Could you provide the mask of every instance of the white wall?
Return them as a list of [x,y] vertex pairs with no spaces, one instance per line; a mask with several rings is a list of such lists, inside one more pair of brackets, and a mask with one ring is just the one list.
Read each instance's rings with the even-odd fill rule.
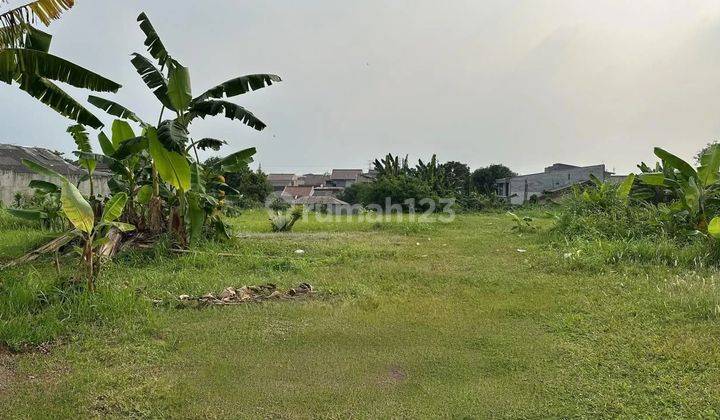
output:
[[[7,206],[11,205],[14,200],[14,195],[18,192],[26,193],[32,195],[34,191],[28,186],[31,180],[37,179],[57,183],[57,180],[31,173],[18,173],[11,171],[0,171],[0,201]],[[95,194],[104,195],[109,195],[110,193],[107,183],[109,176],[96,176],[93,179]],[[89,195],[89,181],[84,181],[80,186],[80,190],[84,195]],[[67,178],[76,185],[80,177],[76,175],[71,175]]]
[[[605,171],[605,165],[596,165],[593,166],[554,171],[515,177],[510,179],[509,195],[511,204],[519,205],[530,199],[533,195],[541,196],[544,191],[557,189],[583,181],[589,180],[591,174],[604,181]],[[527,196],[525,196],[525,187],[527,181]]]

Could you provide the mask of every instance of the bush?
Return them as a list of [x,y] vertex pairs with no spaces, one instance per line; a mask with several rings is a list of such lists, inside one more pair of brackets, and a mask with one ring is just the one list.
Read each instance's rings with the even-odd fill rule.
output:
[[273,232],[290,232],[295,224],[303,215],[304,210],[302,206],[295,206],[286,214],[281,214],[279,213],[270,217],[270,227]]
[[[383,177],[371,183],[356,183],[345,189],[338,198],[351,204],[360,204],[364,206],[373,205],[378,205],[385,209],[387,199],[389,199],[391,205],[398,205],[402,206],[403,210],[409,210],[409,205],[405,202],[409,200],[414,200],[416,210],[424,211],[429,206],[421,203],[422,199],[430,199],[438,203],[440,197],[435,194],[428,184],[417,178],[405,175],[401,175],[396,177]],[[437,210],[441,211],[442,207],[438,205]]]
[[276,196],[272,200],[269,204],[268,207],[272,210],[278,212],[284,211],[290,208],[290,204],[281,198]]
[[591,239],[628,239],[651,238],[665,235],[666,230],[658,208],[650,205],[628,205],[618,200],[610,200],[600,203],[591,202],[579,197],[572,197],[565,200],[561,205],[556,225],[551,229],[565,237]]
[[562,201],[556,217],[557,222],[549,231],[548,240],[556,246],[565,250],[566,259],[574,266],[598,269],[604,264],[613,264],[622,262],[662,264],[662,265],[699,267],[714,264],[719,261],[718,248],[715,241],[702,234],[689,230],[687,221],[663,204],[657,205],[626,200],[616,195],[616,187],[608,187],[603,194],[597,194],[598,190],[575,191],[573,195]]
[[459,210],[471,212],[478,211],[504,211],[510,208],[507,201],[494,194],[486,195],[475,192],[471,192],[470,194],[462,195],[457,198],[456,204]]

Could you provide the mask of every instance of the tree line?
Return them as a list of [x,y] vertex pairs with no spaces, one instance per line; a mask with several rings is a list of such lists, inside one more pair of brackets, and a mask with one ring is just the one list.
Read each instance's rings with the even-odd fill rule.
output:
[[407,156],[403,158],[388,153],[384,158],[375,160],[373,164],[377,179],[369,183],[356,183],[345,189],[339,198],[349,203],[367,205],[373,204],[384,206],[389,199],[390,204],[399,204],[408,208],[407,201],[412,199],[416,202],[428,198],[437,202],[441,198],[453,198],[460,207],[469,210],[479,210],[497,204],[495,180],[516,175],[511,169],[501,164],[494,164],[471,171],[469,164],[456,161],[448,161],[441,164],[435,154],[428,161],[418,160],[417,164],[411,165]]

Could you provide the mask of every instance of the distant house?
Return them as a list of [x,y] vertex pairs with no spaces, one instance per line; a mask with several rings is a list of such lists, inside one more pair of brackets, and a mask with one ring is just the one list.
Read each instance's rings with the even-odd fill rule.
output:
[[279,192],[283,191],[285,187],[290,186],[296,186],[298,177],[294,174],[288,174],[270,173],[267,177],[270,184],[272,185],[275,192]]
[[331,196],[335,197],[345,189],[343,187],[326,186],[322,187],[315,187],[313,192],[313,196]]
[[365,173],[362,173],[357,177],[356,182],[359,183],[369,183],[375,181],[377,177],[377,172],[373,170],[370,171]]
[[299,198],[311,196],[313,192],[314,187],[310,186],[286,186],[280,194],[280,198],[290,203],[294,200]]
[[550,196],[557,196],[568,190],[574,185],[585,183],[590,181],[592,175],[603,181],[611,179],[612,173],[606,171],[605,164],[582,167],[559,163],[545,168],[544,172],[500,179],[495,182],[497,195],[506,199],[512,204],[518,205],[526,203],[534,197],[540,199]]
[[299,185],[305,186],[320,187],[324,186],[327,181],[331,178],[327,175],[321,174],[305,174],[299,177]]
[[[30,160],[52,169],[68,178],[72,182],[77,185],[81,178],[85,175],[86,171],[66,161],[60,156],[44,148],[32,147],[25,147],[7,144],[0,144],[0,202],[8,205],[13,202],[15,194],[19,193],[33,194],[33,189],[28,186],[31,180],[43,180],[57,183],[57,181],[48,177],[39,175],[29,169],[22,164],[23,159]],[[110,192],[107,183],[112,174],[97,170],[93,179],[94,192],[98,195],[109,195]],[[83,181],[78,188],[85,194],[89,194],[89,181]]]
[[333,169],[329,178],[328,183],[331,186],[341,187],[344,188],[348,187],[357,181],[358,177],[363,174],[363,169]]
[[319,211],[331,214],[353,214],[357,212],[357,209],[343,201],[331,196],[318,196],[310,195],[312,196],[303,197],[293,200],[292,204],[298,205],[302,205],[313,211]]

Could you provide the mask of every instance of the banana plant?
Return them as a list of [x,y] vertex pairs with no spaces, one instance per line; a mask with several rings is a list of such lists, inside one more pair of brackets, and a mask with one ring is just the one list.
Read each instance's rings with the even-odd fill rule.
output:
[[271,216],[269,220],[270,220],[270,227],[273,232],[290,232],[297,221],[302,217],[303,213],[303,206],[295,206],[286,214],[281,214],[279,213]]
[[87,175],[85,177],[89,182],[90,196],[91,201],[95,201],[93,177],[97,162],[93,155],[88,133],[83,125],[78,124],[68,127],[67,131],[76,143],[77,151],[76,153],[84,153],[83,157],[79,161],[79,165],[87,171]]
[[74,0],[38,0],[10,10],[0,13],[0,81],[10,85],[17,84],[19,88],[62,115],[82,124],[96,128],[102,127],[102,122],[82,105],[53,82],[63,82],[75,87],[101,92],[116,92],[121,86],[113,81],[64,59],[49,53],[52,36],[32,26],[37,19],[47,26],[52,21],[58,19],[63,12],[73,6]]
[[579,194],[585,202],[599,204],[604,204],[616,199],[626,204],[629,200],[631,191],[633,187],[636,177],[635,173],[630,173],[619,185],[615,185],[607,181],[603,181],[591,174],[589,180],[593,183],[592,188],[585,188]]
[[408,157],[407,155],[401,162],[399,156],[393,156],[392,154],[388,154],[382,160],[376,159],[373,164],[378,177],[396,177],[402,174],[406,174],[409,172]]
[[61,184],[60,198],[62,210],[65,215],[74,228],[69,235],[81,238],[83,246],[76,249],[84,262],[88,291],[94,291],[96,278],[100,268],[100,264],[96,262],[96,250],[108,241],[108,234],[112,226],[124,233],[135,229],[133,225],[117,221],[123,212],[128,196],[124,193],[114,194],[105,205],[102,214],[97,218],[90,203],[85,199],[76,186],[65,177],[57,172],[38,163],[24,159],[22,163],[28,168],[41,175],[59,180]]
[[191,180],[192,187],[187,196],[188,204],[188,222],[191,244],[199,239],[205,224],[214,227],[216,234],[228,238],[230,237],[230,228],[222,221],[225,194],[238,194],[238,191],[227,185],[224,178],[225,174],[238,172],[245,168],[253,161],[252,157],[256,152],[256,148],[248,148],[227,156],[207,165],[193,164]]
[[687,162],[673,154],[659,147],[654,149],[654,153],[662,162],[663,171],[659,171],[640,174],[640,181],[647,185],[664,188],[672,192],[677,199],[670,207],[676,212],[686,215],[693,228],[703,233],[707,233],[711,217],[715,213],[720,205],[720,186],[717,182],[720,178],[720,146],[716,145],[708,148],[706,152],[700,157],[700,166],[695,168]]
[[[205,168],[200,162],[197,150],[210,148],[217,150],[227,142],[223,140],[205,138],[195,141],[190,136],[189,127],[195,119],[223,114],[227,118],[238,121],[257,130],[262,130],[267,126],[248,110],[225,99],[269,86],[282,80],[278,76],[271,74],[253,74],[232,79],[211,88],[199,95],[193,97],[189,70],[170,54],[147,16],[143,12],[138,18],[140,28],[145,35],[145,44],[150,55],[156,62],[139,53],[133,53],[131,62],[146,85],[160,103],[160,112],[157,125],[148,124],[133,111],[113,101],[95,96],[89,96],[88,101],[111,115],[141,125],[143,141],[136,141],[139,150],[133,150],[134,153],[146,153],[150,159],[152,183],[151,208],[167,204],[170,213],[167,217],[167,224],[171,232],[175,233],[182,246],[188,242],[188,231],[191,240],[196,240],[202,230],[201,222],[211,221],[215,226],[219,226],[214,214],[219,199],[210,195],[212,191],[205,186],[206,173],[213,173],[218,168]],[[162,199],[160,179],[168,186],[167,191],[173,191],[173,196]],[[237,156],[245,156],[250,148],[229,156],[225,159],[243,161]],[[163,119],[167,111],[174,113],[173,117]],[[231,166],[225,162],[226,171]]]

